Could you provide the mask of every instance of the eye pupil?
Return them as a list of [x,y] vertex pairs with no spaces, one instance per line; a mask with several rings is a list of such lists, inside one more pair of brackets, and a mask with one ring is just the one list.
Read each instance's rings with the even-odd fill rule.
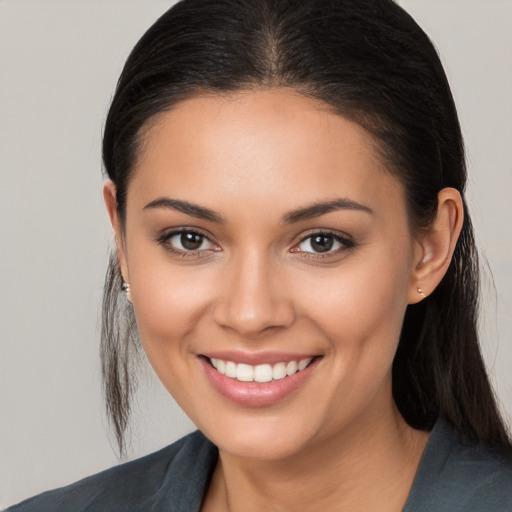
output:
[[332,249],[334,242],[333,236],[323,235],[318,235],[311,238],[311,247],[317,252],[326,252]]
[[195,250],[199,249],[203,242],[203,236],[195,233],[185,232],[181,234],[181,239],[180,241],[183,247],[188,250]]

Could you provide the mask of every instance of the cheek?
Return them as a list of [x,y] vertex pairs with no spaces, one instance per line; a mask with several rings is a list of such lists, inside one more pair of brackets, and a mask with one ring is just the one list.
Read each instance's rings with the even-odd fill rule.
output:
[[197,330],[204,318],[207,308],[208,287],[204,282],[200,284],[201,279],[197,272],[186,270],[172,270],[168,264],[160,268],[154,265],[151,271],[142,270],[130,277],[133,282],[132,298],[139,334],[144,351],[154,371],[164,386],[185,411],[192,417],[190,407],[194,396],[200,396],[201,390],[190,377],[197,364],[193,341],[197,338]]
[[[399,333],[406,306],[408,275],[404,270],[407,266],[404,258],[380,253],[376,260],[361,258],[338,268],[322,271],[302,271],[289,273],[283,268],[283,281],[288,281],[286,288],[291,291],[282,299],[291,301],[299,317],[307,317],[322,329],[331,333],[333,340],[341,337],[356,345],[378,331],[383,335],[385,330],[391,330],[386,337]],[[136,253],[130,261],[130,279],[132,287],[132,295],[139,330],[145,346],[160,343],[162,350],[187,349],[183,342],[191,332],[207,326],[210,308],[220,285],[215,266],[202,267],[170,265],[164,255],[149,259],[146,253],[138,259]],[[181,346],[175,346],[181,341]]]
[[377,381],[389,373],[396,350],[407,304],[408,274],[407,256],[398,258],[391,253],[387,258],[384,252],[378,252],[378,258],[365,261],[361,260],[333,271],[319,279],[318,275],[308,283],[301,283],[311,290],[303,304],[304,311],[328,340],[334,357],[333,362],[337,367],[340,374],[365,382],[364,386],[368,386],[368,375],[375,376]]
[[170,264],[169,258],[161,248],[140,249],[134,245],[134,249],[130,254],[129,262],[133,304],[141,340],[148,357],[153,365],[176,364],[177,359],[170,357],[177,354],[184,356],[192,352],[189,343],[191,333],[204,318],[211,292],[211,286],[209,286],[208,273],[198,267]]
[[324,411],[326,419],[326,433],[339,429],[339,417],[331,411],[344,411],[345,417],[357,416],[372,403],[376,410],[383,410],[376,404],[382,404],[387,407],[390,399],[391,369],[398,343],[407,303],[407,275],[402,264],[388,260],[383,265],[346,268],[330,278],[317,279],[309,284],[314,293],[309,294],[309,300],[303,304],[309,318],[315,325],[317,333],[328,342],[329,374],[337,377],[329,380],[315,400],[318,407]]
[[399,264],[391,264],[375,266],[372,265],[350,266],[335,271],[321,279],[317,277],[308,284],[311,291],[308,301],[309,308],[316,311],[315,316],[322,319],[323,324],[331,326],[334,331],[341,332],[370,331],[389,324],[401,324],[401,320],[407,304],[407,291],[408,277],[407,273],[402,271],[404,267]]

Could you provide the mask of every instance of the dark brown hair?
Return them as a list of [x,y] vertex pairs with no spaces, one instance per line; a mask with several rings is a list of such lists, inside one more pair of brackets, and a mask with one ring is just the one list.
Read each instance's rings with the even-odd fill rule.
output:
[[[109,111],[104,133],[103,154],[105,170],[116,186],[120,220],[125,221],[126,193],[141,141],[141,131],[155,115],[172,108],[176,103],[204,92],[225,94],[237,90],[286,86],[328,104],[333,111],[357,122],[374,136],[391,172],[405,185],[411,224],[416,228],[428,227],[436,215],[438,191],[452,186],[464,194],[466,175],[464,148],[457,114],[445,73],[430,39],[406,12],[390,0],[182,0],[165,13],[140,39],[125,64]],[[463,227],[449,268],[439,287],[421,303],[408,306],[393,369],[393,395],[403,418],[414,428],[429,430],[441,415],[467,439],[491,446],[509,447],[509,438],[498,411],[479,349],[477,333],[479,267],[470,218],[466,207]],[[133,312],[120,300],[121,278],[114,257],[110,264],[105,290],[101,355],[107,407],[122,452],[133,389],[132,361],[138,345]]]

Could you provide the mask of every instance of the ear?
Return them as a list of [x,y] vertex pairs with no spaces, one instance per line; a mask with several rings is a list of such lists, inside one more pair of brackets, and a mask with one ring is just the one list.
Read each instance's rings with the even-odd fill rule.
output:
[[463,223],[464,213],[462,198],[459,192],[452,188],[443,188],[438,195],[438,205],[436,218],[428,230],[420,233],[416,239],[416,264],[411,276],[408,298],[410,304],[417,303],[433,292],[444,276],[450,264]]
[[116,192],[116,186],[111,180],[107,180],[104,184],[103,191],[104,200],[114,233],[118,260],[122,276],[125,283],[129,283],[129,277],[126,256],[126,251],[123,234],[122,226],[119,218],[117,205]]

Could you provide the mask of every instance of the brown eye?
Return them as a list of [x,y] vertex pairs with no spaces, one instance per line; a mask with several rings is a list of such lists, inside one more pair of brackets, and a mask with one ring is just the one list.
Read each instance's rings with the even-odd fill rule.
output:
[[302,241],[298,246],[300,251],[310,253],[324,253],[341,248],[342,244],[337,240],[335,236],[327,233],[317,233],[309,236]]
[[313,250],[320,253],[329,251],[333,248],[334,242],[334,237],[329,235],[319,235],[311,237],[310,245]]
[[195,231],[183,229],[181,229],[164,235],[158,240],[165,248],[184,255],[188,253],[197,253],[205,251],[217,251],[221,249],[218,246],[210,241],[207,236]]
[[326,232],[317,232],[307,236],[296,246],[293,252],[300,252],[308,254],[311,256],[323,254],[328,255],[333,255],[345,250],[353,248],[355,245],[353,241],[343,236]]
[[183,232],[180,236],[180,240],[182,247],[186,250],[194,251],[199,249],[203,243],[205,237],[199,234],[190,232]]

